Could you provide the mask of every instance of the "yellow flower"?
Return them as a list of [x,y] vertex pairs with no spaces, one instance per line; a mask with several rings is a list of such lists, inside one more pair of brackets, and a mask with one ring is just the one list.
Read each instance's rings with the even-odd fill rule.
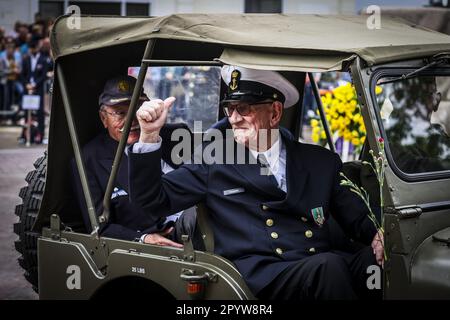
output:
[[377,95],[381,94],[383,90],[381,86],[376,86],[375,91],[376,95]]
[[316,119],[312,119],[310,123],[312,127],[317,127],[319,125],[319,121]]
[[320,134],[320,138],[322,139],[326,139],[326,135],[325,131],[322,131]]
[[348,105],[347,103],[347,111],[352,114],[355,112],[356,108],[356,107],[349,103]]
[[333,99],[330,104],[330,108],[338,108],[338,107],[340,103],[341,102],[337,99]]
[[333,132],[337,130],[339,127],[339,122],[337,120],[333,119],[331,121],[331,129]]
[[313,133],[311,136],[312,139],[316,144],[319,140],[319,135],[317,133]]
[[360,139],[356,138],[353,138],[351,141],[351,142],[354,146],[358,146],[360,143]]
[[345,100],[345,97],[343,93],[342,95],[342,93],[338,91],[334,91],[334,95],[336,99],[341,100]]
[[367,137],[363,136],[360,138],[360,142],[362,145],[365,141],[365,138]]
[[358,131],[354,130],[352,132],[353,137],[359,137],[359,135]]
[[312,132],[318,134],[320,131],[321,130],[320,127],[316,126],[317,127],[313,127]]
[[353,138],[351,133],[348,131],[347,130],[344,134],[344,140],[351,141],[352,137]]
[[364,124],[361,124],[360,128],[359,129],[362,134],[365,134],[366,132],[366,128],[365,130]]

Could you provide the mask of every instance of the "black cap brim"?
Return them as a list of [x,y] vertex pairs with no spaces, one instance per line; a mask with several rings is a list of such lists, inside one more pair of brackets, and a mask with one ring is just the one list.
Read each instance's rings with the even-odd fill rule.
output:
[[260,102],[267,100],[270,100],[274,101],[274,99],[272,95],[266,95],[262,93],[256,93],[248,91],[235,91],[235,92],[227,94],[223,100],[220,101],[221,105],[228,103],[235,102],[255,103]]

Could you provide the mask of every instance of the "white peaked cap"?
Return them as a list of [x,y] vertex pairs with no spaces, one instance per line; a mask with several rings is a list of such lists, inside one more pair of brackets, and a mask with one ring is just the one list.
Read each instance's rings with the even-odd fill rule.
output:
[[[276,71],[264,70],[250,69],[238,66],[224,65],[221,71],[221,76],[225,83],[229,86],[232,80],[232,73],[236,70],[240,72],[239,80],[239,84],[242,84],[242,90],[246,91],[247,90],[253,91],[261,87],[267,88],[268,87],[275,89],[273,92],[277,91],[283,95],[285,99],[284,104],[284,108],[290,107],[297,103],[299,99],[299,92],[289,81]],[[276,99],[277,95],[273,94],[274,98],[270,97],[275,100],[280,100]],[[234,92],[229,88],[229,94]],[[234,90],[237,92],[241,89],[239,88]],[[260,86],[257,84],[263,84]]]

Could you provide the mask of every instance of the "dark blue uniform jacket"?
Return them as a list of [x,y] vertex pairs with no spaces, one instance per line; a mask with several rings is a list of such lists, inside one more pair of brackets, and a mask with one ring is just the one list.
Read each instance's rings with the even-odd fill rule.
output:
[[[139,154],[129,153],[130,173],[130,197],[132,202],[142,207],[145,212],[151,212],[155,218],[174,213],[200,202],[207,203],[215,241],[215,253],[224,256],[235,264],[255,295],[287,267],[308,256],[330,250],[330,235],[327,221],[331,213],[351,238],[369,244],[377,231],[367,215],[367,210],[362,201],[346,188],[340,186],[341,159],[337,155],[321,147],[297,142],[287,138],[281,130],[286,148],[286,162],[287,194],[278,188],[272,177],[261,175],[259,164],[184,164],[179,169],[162,176],[160,170],[161,151]],[[314,219],[313,213],[323,211],[325,220],[322,225]],[[251,156],[247,150],[247,156]]]

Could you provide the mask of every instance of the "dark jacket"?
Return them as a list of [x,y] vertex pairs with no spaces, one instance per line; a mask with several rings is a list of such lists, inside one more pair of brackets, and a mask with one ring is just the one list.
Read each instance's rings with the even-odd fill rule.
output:
[[[134,240],[143,234],[159,231],[164,227],[163,223],[166,219],[157,217],[156,218],[144,213],[140,208],[130,202],[129,199],[127,156],[124,154],[118,171],[117,178],[111,198],[111,210],[109,223],[101,227],[100,234],[104,236],[126,240]],[[102,133],[96,137],[83,147],[82,153],[84,164],[93,202],[97,215],[101,215],[103,211],[103,197],[105,192],[118,143],[114,140],[106,133]],[[90,222],[82,188],[77,169],[73,160],[72,167],[76,194],[83,216],[85,226],[89,228]],[[90,232],[93,230],[86,230]]]
[[[162,176],[158,170],[161,157],[161,151],[142,154],[129,154],[130,169],[130,195],[132,202],[142,207],[145,212],[150,212],[156,217],[170,214],[204,201],[209,209],[211,225],[214,233],[215,253],[224,256],[235,264],[255,295],[286,268],[304,258],[314,254],[330,251],[330,235],[327,221],[331,213],[347,233],[353,238],[369,244],[377,231],[367,216],[367,210],[363,202],[346,188],[340,186],[341,159],[337,155],[321,147],[299,143],[287,138],[281,130],[286,148],[286,170],[288,194],[280,190],[270,177],[261,175],[259,164],[185,164],[178,169]],[[322,207],[325,220],[322,226],[312,215],[319,211]],[[247,156],[251,155],[246,148]]]
[[[125,240],[136,240],[144,234],[163,231],[173,223],[165,224],[165,218],[155,218],[144,212],[137,206],[131,203],[128,196],[129,191],[128,182],[128,158],[124,154],[117,175],[117,179],[111,198],[111,210],[109,222],[105,225],[101,225],[99,232],[103,236]],[[85,145],[82,150],[82,155],[93,202],[98,217],[103,211],[103,200],[116,151],[119,143],[112,139],[107,132],[103,132]],[[172,167],[179,167],[171,161],[171,150],[179,141],[171,141],[171,133],[178,129],[190,130],[186,124],[176,123],[174,124],[166,124],[162,129],[160,134],[163,139],[162,152],[162,159]],[[179,242],[182,234],[192,234],[195,229],[195,210],[191,208],[184,212],[180,219],[175,224],[175,231],[167,237]],[[90,232],[90,222],[81,183],[74,159],[72,159],[72,178],[77,200],[82,212],[84,224],[88,232]]]
[[46,55],[41,54],[37,61],[36,67],[34,71],[32,71],[31,64],[31,59],[29,55],[25,56],[22,62],[22,68],[21,79],[24,86],[31,82],[32,76],[36,85],[36,92],[33,94],[40,94],[43,89],[43,84],[47,78],[47,74],[49,66]]

